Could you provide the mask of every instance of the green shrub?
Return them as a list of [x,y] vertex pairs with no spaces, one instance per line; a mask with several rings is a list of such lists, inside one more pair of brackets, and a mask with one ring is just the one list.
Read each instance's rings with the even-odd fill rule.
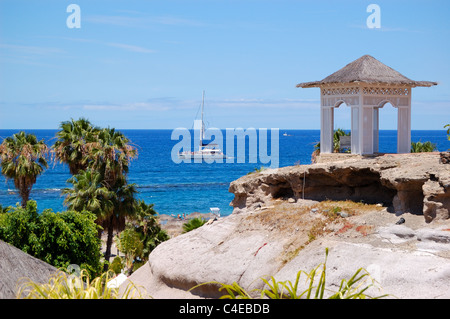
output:
[[201,217],[196,217],[198,218],[193,218],[191,219],[187,222],[183,224],[183,233],[186,233],[200,227],[206,223],[207,221]]
[[124,268],[124,264],[121,257],[120,256],[116,256],[110,264],[109,266],[109,270],[113,272],[117,275],[121,273],[122,269]]
[[0,239],[22,250],[27,253],[48,263],[58,268],[62,267],[65,268],[71,264],[77,264],[83,269],[88,270],[91,276],[99,275],[101,270],[100,253],[100,241],[98,237],[98,227],[94,221],[96,216],[88,212],[83,212],[69,211],[54,213],[52,210],[48,209],[39,214],[37,210],[37,205],[35,201],[29,200],[25,208],[19,206],[11,207],[5,212],[0,214]]
[[161,243],[169,239],[169,236],[166,231],[162,229],[159,223],[157,212],[153,208],[154,204],[147,204],[143,201],[139,200],[136,206],[135,215],[127,221],[125,229],[115,238],[118,249],[125,254],[125,258],[124,262],[127,267],[128,274],[130,274],[144,264],[148,259],[149,254]]
[[412,142],[411,145],[411,153],[428,152],[433,152],[437,150],[436,145],[437,144],[432,143],[429,141],[423,143],[419,141],[417,142]]
[[127,228],[119,234],[116,241],[117,247],[121,252],[125,254],[125,262],[127,269],[129,275],[131,275],[133,268],[133,264],[136,259],[140,256],[142,256],[143,249],[144,245],[138,233],[132,228]]

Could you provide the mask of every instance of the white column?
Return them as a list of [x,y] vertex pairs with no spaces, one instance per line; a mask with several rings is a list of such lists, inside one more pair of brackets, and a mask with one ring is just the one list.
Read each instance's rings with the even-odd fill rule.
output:
[[379,151],[379,108],[377,107],[376,106],[373,110],[373,152],[375,153]]
[[362,110],[360,126],[360,132],[361,154],[373,154],[373,118],[374,110],[373,112],[374,107],[370,106],[364,106],[360,108]]
[[320,143],[320,153],[333,153],[333,139],[334,117],[334,111],[333,107],[325,107],[321,106],[321,120]]
[[411,145],[411,115],[410,106],[408,107],[398,107],[398,114],[397,137],[397,153],[410,153]]
[[359,139],[359,106],[355,106],[354,108],[352,105],[351,110],[351,153],[354,154],[360,154]]

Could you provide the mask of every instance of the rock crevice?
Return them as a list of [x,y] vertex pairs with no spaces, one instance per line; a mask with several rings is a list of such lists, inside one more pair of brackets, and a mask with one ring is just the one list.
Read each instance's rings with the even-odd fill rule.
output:
[[320,201],[325,200],[345,200],[360,201],[371,204],[381,204],[389,208],[398,215],[405,213],[424,215],[425,220],[430,223],[434,218],[449,219],[450,199],[450,166],[441,162],[439,153],[421,153],[419,154],[403,154],[387,155],[363,159],[352,159],[345,161],[286,167],[278,169],[268,169],[262,172],[246,175],[231,183],[229,191],[236,196],[231,203],[236,213],[255,208],[255,204],[261,206],[273,199],[308,199]]

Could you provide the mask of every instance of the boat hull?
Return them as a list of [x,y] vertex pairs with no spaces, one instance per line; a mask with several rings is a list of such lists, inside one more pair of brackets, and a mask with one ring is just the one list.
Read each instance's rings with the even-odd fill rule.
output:
[[224,159],[228,157],[224,154],[178,154],[178,158],[183,159]]

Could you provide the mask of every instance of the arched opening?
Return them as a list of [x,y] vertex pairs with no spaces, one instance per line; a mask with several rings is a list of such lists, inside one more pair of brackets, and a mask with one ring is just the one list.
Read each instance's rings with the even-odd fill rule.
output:
[[[397,153],[398,137],[398,108],[393,105],[388,101],[383,101],[374,111],[375,113],[379,112],[374,117],[374,147],[375,152],[384,153]],[[375,134],[376,128],[378,125],[378,134]],[[375,123],[377,121],[379,123]]]
[[341,100],[333,107],[335,107],[334,116],[334,129],[343,129],[347,131],[351,131],[351,107],[350,107],[342,100]]
[[343,100],[339,100],[334,107],[334,120],[333,127],[334,131],[333,136],[333,140],[334,148],[335,152],[350,152],[351,148],[351,107]]

